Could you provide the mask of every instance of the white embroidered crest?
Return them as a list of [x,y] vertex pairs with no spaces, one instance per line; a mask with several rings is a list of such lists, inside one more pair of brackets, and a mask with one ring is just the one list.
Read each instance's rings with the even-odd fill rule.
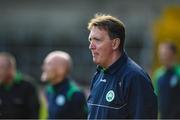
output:
[[115,96],[115,94],[113,90],[112,90],[108,91],[108,93],[106,95],[106,100],[109,102],[113,101],[113,100]]

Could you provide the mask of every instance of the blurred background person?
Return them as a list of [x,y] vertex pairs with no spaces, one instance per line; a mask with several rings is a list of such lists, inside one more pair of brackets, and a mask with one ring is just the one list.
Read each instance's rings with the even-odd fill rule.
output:
[[36,118],[37,120],[39,113],[39,105],[38,96],[35,88],[29,81],[28,79],[21,74],[16,72],[16,63],[15,59],[10,53],[2,52],[0,54],[0,118],[24,118]]
[[51,84],[47,87],[46,91],[46,95],[48,104],[48,118],[52,119],[63,118],[86,118],[87,116],[87,108],[85,96],[69,77],[70,69],[71,71],[72,62],[69,54],[65,52],[61,51],[54,51],[50,53],[49,53],[45,59],[44,61],[43,68],[42,67],[43,72],[41,77],[42,81],[47,81]]
[[154,79],[154,84],[156,93],[158,96],[159,106],[160,118],[180,118],[180,67],[177,62],[177,58],[178,52],[177,48],[175,45],[175,44],[168,42],[164,42],[159,45],[158,50],[159,59],[162,65],[163,66],[158,69],[157,69],[153,77]]

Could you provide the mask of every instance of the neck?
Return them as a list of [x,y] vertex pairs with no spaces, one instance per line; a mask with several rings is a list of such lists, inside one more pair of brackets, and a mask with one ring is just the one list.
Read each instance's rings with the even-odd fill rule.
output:
[[108,64],[101,67],[107,68],[117,61],[121,56],[122,54],[122,52],[121,52],[117,51],[119,52],[114,52],[114,55],[113,53],[111,57],[108,58],[111,58],[108,63]]
[[13,78],[11,77],[7,77],[5,80],[4,79],[2,84],[6,85],[10,85],[13,81]]
[[172,62],[171,62],[165,65],[166,68],[168,69],[172,68],[175,64],[177,62],[174,61]]
[[59,77],[55,79],[54,79],[52,83],[54,85],[58,84],[64,81],[65,77]]

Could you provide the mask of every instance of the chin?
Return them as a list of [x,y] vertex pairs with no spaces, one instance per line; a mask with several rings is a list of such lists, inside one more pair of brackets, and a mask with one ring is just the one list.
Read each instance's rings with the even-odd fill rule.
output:
[[99,62],[94,60],[92,61],[97,65],[99,65]]

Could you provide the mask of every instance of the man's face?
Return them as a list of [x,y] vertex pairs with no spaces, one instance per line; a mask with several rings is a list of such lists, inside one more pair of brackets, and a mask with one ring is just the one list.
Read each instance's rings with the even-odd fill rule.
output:
[[112,41],[109,36],[107,31],[103,29],[99,29],[98,27],[93,27],[90,32],[89,36],[89,40],[90,44],[89,43],[89,48],[91,51],[93,58],[94,63],[103,67],[109,67],[109,64],[112,58],[111,59],[112,52],[113,54]]
[[43,71],[41,79],[44,81],[50,80],[54,79],[56,75],[55,76],[56,72],[55,74],[56,71],[55,66],[52,62],[53,61],[45,60],[43,66],[42,67],[42,71]]
[[174,59],[175,56],[168,46],[165,44],[161,44],[159,47],[158,51],[159,53],[159,58],[162,64],[167,65],[171,63],[175,58]]
[[60,82],[65,76],[67,68],[65,61],[59,58],[51,57],[49,57],[45,59],[44,63],[42,68],[43,72],[41,77],[42,81],[47,81],[47,80],[52,83]]
[[7,79],[10,75],[11,71],[9,67],[8,68],[7,59],[5,57],[1,56],[0,57],[0,82],[2,82]]

